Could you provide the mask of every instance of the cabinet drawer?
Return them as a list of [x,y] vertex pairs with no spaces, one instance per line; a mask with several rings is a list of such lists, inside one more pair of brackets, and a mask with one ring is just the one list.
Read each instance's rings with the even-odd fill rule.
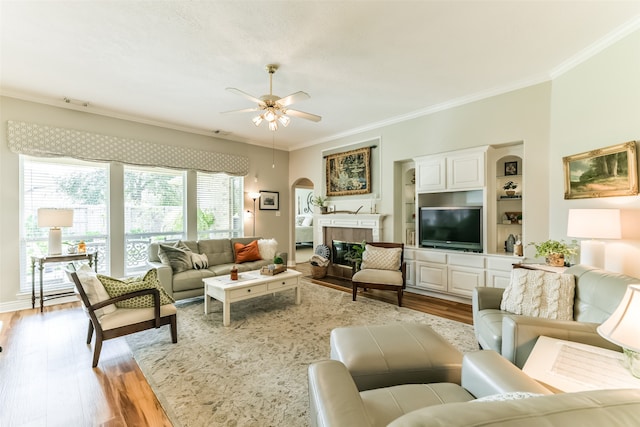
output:
[[415,256],[416,261],[423,261],[435,263],[446,264],[447,260],[447,254],[442,252],[420,251],[416,251]]
[[484,268],[485,258],[484,256],[474,255],[453,254],[449,254],[448,261],[449,265],[456,265],[465,267]]
[[231,299],[240,298],[250,295],[264,293],[267,289],[267,284],[261,284],[259,285],[251,286],[249,287],[231,290],[229,294]]
[[272,282],[267,284],[267,287],[268,291],[278,290],[284,288],[294,286],[298,284],[298,279],[296,278],[288,278],[290,279],[285,279]]
[[510,272],[513,269],[512,264],[520,262],[520,258],[511,258],[503,257],[497,258],[489,257],[487,260],[487,267],[489,270],[508,271]]

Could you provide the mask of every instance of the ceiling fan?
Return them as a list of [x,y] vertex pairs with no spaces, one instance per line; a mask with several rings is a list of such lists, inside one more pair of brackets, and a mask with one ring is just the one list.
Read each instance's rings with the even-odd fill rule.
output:
[[223,112],[223,114],[230,113],[238,113],[260,111],[259,115],[255,116],[251,121],[258,127],[263,121],[267,121],[270,130],[274,131],[278,129],[278,122],[284,127],[288,126],[291,120],[289,116],[298,117],[316,122],[321,121],[321,116],[297,110],[287,108],[290,104],[311,98],[306,92],[299,91],[282,98],[272,94],[272,81],[273,75],[280,67],[276,64],[269,64],[264,67],[269,74],[269,94],[260,97],[256,97],[238,89],[229,87],[225,89],[244,97],[256,103],[256,107]]

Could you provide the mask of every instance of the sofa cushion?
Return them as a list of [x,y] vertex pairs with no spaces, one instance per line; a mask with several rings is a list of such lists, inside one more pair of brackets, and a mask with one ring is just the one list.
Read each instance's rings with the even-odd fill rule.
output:
[[250,243],[246,245],[239,243],[234,243],[235,257],[235,263],[241,263],[251,261],[257,261],[262,259],[259,251],[258,242],[259,241],[255,240]]
[[202,240],[198,242],[198,253],[207,255],[209,266],[221,264],[234,263],[234,257],[233,248],[229,239],[208,239],[206,240]]
[[[163,305],[175,302],[166,292],[159,283],[155,269],[151,269],[143,276],[121,280],[97,274],[97,277],[104,286],[110,297],[115,297],[139,290],[157,288],[160,292],[160,304]],[[146,308],[154,306],[153,295],[143,295],[118,302],[114,305],[119,308]]]
[[573,320],[573,309],[575,285],[574,275],[553,273],[540,270],[518,269],[512,269],[510,282],[503,294],[500,309],[514,314],[560,320]]
[[363,270],[367,269],[388,270],[399,270],[401,266],[401,260],[402,248],[383,248],[370,245],[367,244],[362,255],[362,260],[361,269]]
[[188,270],[193,268],[191,256],[192,251],[180,241],[173,245],[158,244],[158,256],[163,264],[170,265],[174,273],[177,273]]
[[193,269],[174,274],[172,282],[172,289],[174,293],[177,292],[195,290],[204,290],[204,284],[202,280],[206,278],[215,276],[216,274],[211,271],[211,266],[210,268],[197,270]]
[[477,402],[488,401],[503,401],[523,399],[527,398],[534,397],[544,396],[544,394],[527,392],[517,391],[515,392],[511,392],[491,395],[483,397],[473,400]]

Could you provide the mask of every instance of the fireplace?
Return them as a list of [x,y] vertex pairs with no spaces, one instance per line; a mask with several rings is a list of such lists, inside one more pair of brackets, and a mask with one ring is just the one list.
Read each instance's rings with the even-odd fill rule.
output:
[[349,242],[337,240],[333,240],[331,246],[332,252],[331,257],[331,261],[334,265],[345,266],[351,268],[354,264],[346,259],[347,255],[353,248],[353,246],[360,246],[361,243],[353,242]]
[[[336,259],[333,242],[336,241],[349,244],[358,243],[365,241],[380,241],[382,229],[382,220],[385,215],[377,214],[327,214],[323,215],[316,215],[314,219],[314,223],[321,242],[329,247],[331,252],[332,261],[327,272],[327,275],[346,279],[350,279],[352,275],[352,267],[350,262],[344,260],[344,255],[338,255],[343,258]],[[349,246],[345,249],[338,249],[343,252],[349,251]]]

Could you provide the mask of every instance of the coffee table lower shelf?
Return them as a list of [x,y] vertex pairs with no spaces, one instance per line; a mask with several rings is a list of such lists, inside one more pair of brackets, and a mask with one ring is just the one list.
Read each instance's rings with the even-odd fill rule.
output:
[[211,297],[223,303],[223,326],[230,326],[231,303],[249,299],[265,295],[292,289],[295,291],[295,303],[299,305],[301,300],[300,293],[300,278],[303,274],[294,270],[288,270],[284,272],[273,276],[267,275],[261,275],[259,271],[251,271],[239,274],[238,280],[231,280],[230,275],[219,276],[203,279],[204,285],[204,313],[209,315],[211,308]]

